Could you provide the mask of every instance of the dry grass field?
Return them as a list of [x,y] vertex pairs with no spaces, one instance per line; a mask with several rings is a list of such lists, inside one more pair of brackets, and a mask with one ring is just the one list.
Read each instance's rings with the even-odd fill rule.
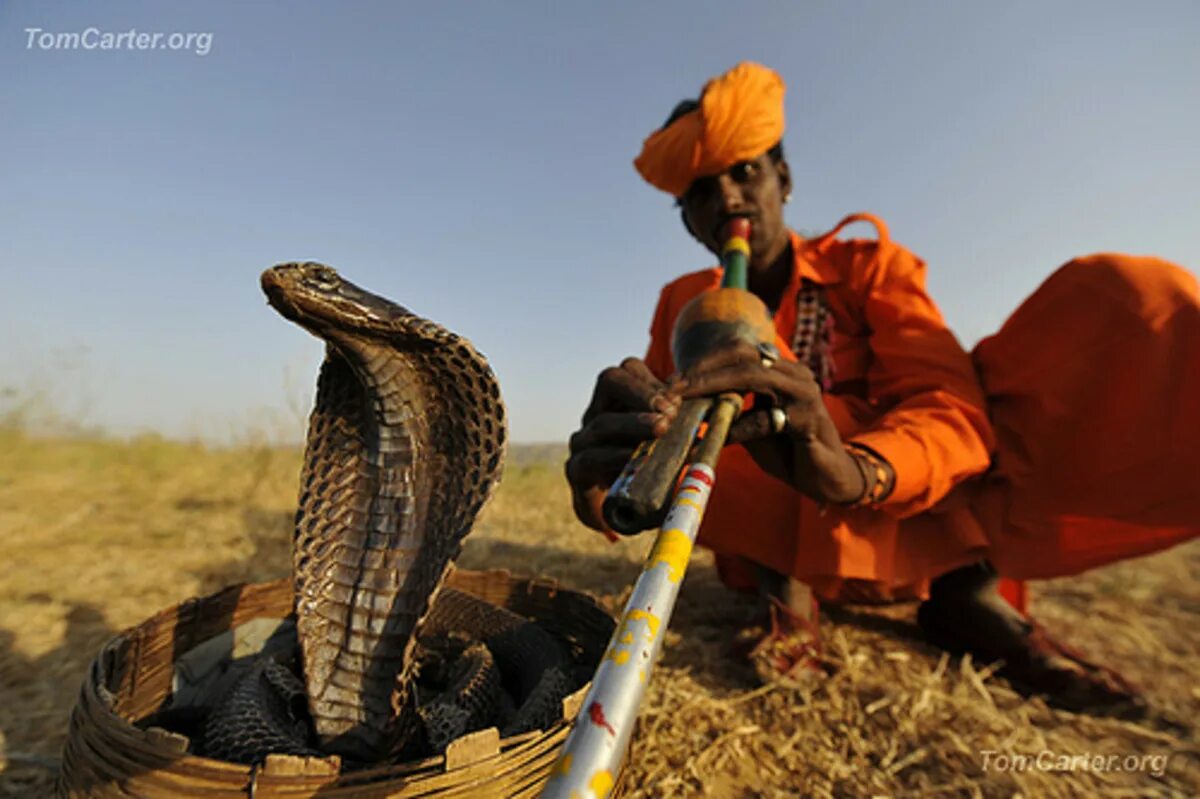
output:
[[[983,665],[945,656],[920,641],[912,621],[913,607],[829,609],[821,624],[835,676],[803,688],[756,685],[751,670],[725,654],[734,626],[750,612],[751,602],[722,589],[706,554],[695,558],[631,750],[625,789],[635,797],[714,796],[1193,796],[1200,792],[1200,680],[1200,543],[1156,556],[1036,587],[1034,609],[1048,627],[1145,686],[1157,712],[1138,724],[1063,713],[1017,695]],[[70,709],[89,660],[107,638],[170,604],[241,581],[258,581],[285,575],[300,452],[252,444],[222,449],[152,438],[118,441],[86,436],[34,436],[9,425],[0,434],[0,796],[48,796]],[[555,451],[516,450],[500,491],[466,546],[460,565],[550,576],[571,587],[595,593],[614,607],[623,600],[649,543],[645,538],[611,545],[580,527],[571,516]],[[1074,771],[1020,769],[1015,754],[1053,766],[1064,756],[1116,756],[1113,771],[1078,767]]]

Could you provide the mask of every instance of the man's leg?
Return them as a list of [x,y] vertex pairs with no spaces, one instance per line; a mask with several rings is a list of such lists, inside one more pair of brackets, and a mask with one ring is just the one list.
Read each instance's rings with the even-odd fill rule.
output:
[[997,590],[998,576],[989,564],[982,562],[947,572],[932,582],[929,599],[920,606],[918,616],[919,625],[933,643],[955,653],[971,653],[978,662],[1004,661],[999,673],[1024,693],[1044,695],[1051,704],[1071,710],[1126,716],[1142,715],[1146,707],[1136,688],[1114,671],[1090,662],[1079,653],[1055,641],[1036,623],[1019,613],[1000,596]]
[[820,660],[820,641],[818,627],[818,605],[810,587],[802,582],[761,565],[753,564],[759,600],[754,618],[734,639],[735,652],[747,657],[760,679],[765,682],[781,679],[805,679],[826,671]]
[[759,598],[764,612],[773,607],[786,612],[789,617],[798,621],[813,623],[817,622],[818,608],[812,590],[807,584],[763,566],[755,564],[757,574]]

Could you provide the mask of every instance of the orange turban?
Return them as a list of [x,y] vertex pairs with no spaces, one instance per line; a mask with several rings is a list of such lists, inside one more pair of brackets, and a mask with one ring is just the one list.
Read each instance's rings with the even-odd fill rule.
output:
[[652,185],[677,197],[682,195],[696,178],[720,173],[737,162],[758,157],[781,140],[784,130],[784,104],[785,84],[776,72],[758,64],[743,62],[724,74],[709,81],[702,91],[699,107],[683,115],[645,140],[642,151],[633,164],[644,179]]

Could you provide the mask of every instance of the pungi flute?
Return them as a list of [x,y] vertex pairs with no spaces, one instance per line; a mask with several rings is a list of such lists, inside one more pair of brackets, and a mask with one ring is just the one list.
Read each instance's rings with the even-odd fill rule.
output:
[[[651,671],[659,653],[715,478],[715,468],[731,424],[744,404],[737,393],[686,401],[664,437],[640,446],[605,499],[604,514],[611,527],[628,535],[662,523],[652,550],[638,578],[569,735],[541,795],[548,799],[602,799],[610,793],[623,762]],[[672,350],[676,365],[683,370],[712,349],[742,341],[755,346],[772,345],[775,334],[773,319],[762,302],[747,290],[749,223],[743,217],[731,221],[722,254],[723,275],[721,287],[699,295],[681,311],[673,331]]]

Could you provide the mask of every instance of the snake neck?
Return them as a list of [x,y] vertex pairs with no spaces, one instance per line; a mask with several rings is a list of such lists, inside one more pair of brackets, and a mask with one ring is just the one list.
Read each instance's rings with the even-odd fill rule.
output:
[[415,521],[426,517],[431,487],[419,484],[422,472],[416,468],[429,424],[413,398],[423,393],[421,375],[404,359],[381,346],[355,342],[351,345],[330,346],[319,379],[317,397],[310,423],[293,544],[295,599],[309,707],[319,742],[327,750],[362,761],[382,757],[411,724],[412,647],[417,623],[428,609],[429,591],[418,568],[424,541]]

